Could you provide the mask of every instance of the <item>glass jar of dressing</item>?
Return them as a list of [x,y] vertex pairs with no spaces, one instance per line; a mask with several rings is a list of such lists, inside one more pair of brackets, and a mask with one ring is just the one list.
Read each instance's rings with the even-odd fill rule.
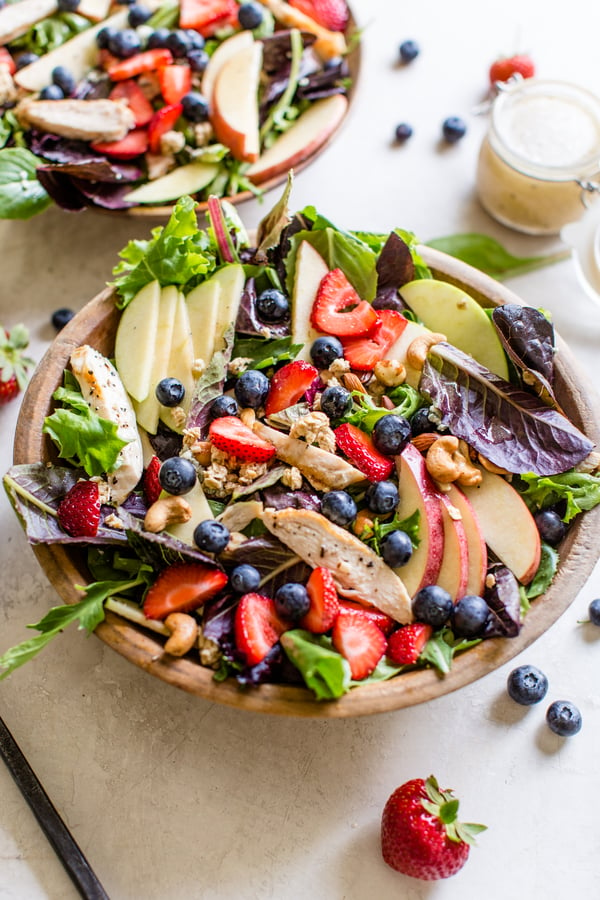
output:
[[583,88],[564,82],[535,79],[527,79],[504,85],[493,103],[489,128],[480,150],[477,173],[477,191],[482,205],[494,219],[514,229],[531,234],[556,234],[565,224],[577,221],[585,210],[586,198],[592,198],[600,188],[596,181],[600,176],[600,99]]

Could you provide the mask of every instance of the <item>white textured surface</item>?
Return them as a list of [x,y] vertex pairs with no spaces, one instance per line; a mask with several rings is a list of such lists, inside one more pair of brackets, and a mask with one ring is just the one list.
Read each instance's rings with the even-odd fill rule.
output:
[[[1,685],[0,711],[114,900],[233,900],[314,898],[318,900],[461,898],[561,900],[598,894],[596,799],[600,791],[597,758],[600,718],[596,673],[600,656],[600,629],[577,624],[600,589],[599,569],[552,629],[517,660],[467,688],[423,706],[371,718],[327,722],[271,718],[223,708],[189,696],[143,674],[97,641],[71,629]],[[485,93],[488,62],[503,52],[530,50],[544,77],[568,78],[596,90],[600,8],[584,0],[573,0],[559,15],[541,0],[507,0],[495,9],[467,0],[410,4],[380,0],[355,0],[354,7],[365,29],[363,76],[355,108],[341,135],[316,164],[296,177],[294,207],[315,201],[322,212],[345,226],[383,230],[399,225],[414,230],[423,240],[459,231],[483,231],[498,237],[514,252],[529,255],[553,248],[556,242],[523,237],[497,226],[480,210],[473,196],[475,161],[484,121],[469,114]],[[126,238],[148,236],[149,222],[50,211],[30,222],[0,223],[1,260],[0,319],[7,327],[23,319],[31,329],[34,355],[39,359],[52,336],[49,314],[60,305],[78,308],[103,286]],[[397,875],[380,860],[379,819],[387,796],[404,780],[432,773],[461,796],[463,817],[489,825],[463,872],[446,882],[428,885]],[[77,895],[4,768],[0,766],[0,899],[5,900],[66,900]],[[29,636],[24,627],[57,602],[2,495],[0,650]],[[600,312],[579,288],[571,262],[515,279],[511,285],[529,302],[552,309],[558,328],[597,382],[600,377]],[[581,734],[563,742],[543,726],[545,703],[528,710],[507,700],[504,681],[512,666],[523,661],[541,666],[551,680],[548,700],[568,698],[579,704],[585,720]],[[440,124],[447,115],[466,116],[470,134],[458,145],[449,149],[438,145]],[[17,407],[0,408],[1,469],[8,468]],[[406,38],[418,39],[423,53],[409,68],[396,66],[397,45]],[[391,145],[396,123],[409,120],[416,132],[406,147]],[[255,225],[265,208],[254,202],[241,210],[249,226]]]

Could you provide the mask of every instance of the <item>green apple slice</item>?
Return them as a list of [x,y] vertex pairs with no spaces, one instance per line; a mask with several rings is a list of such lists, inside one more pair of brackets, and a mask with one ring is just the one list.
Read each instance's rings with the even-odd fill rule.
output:
[[320,334],[312,327],[310,319],[312,310],[320,283],[329,270],[327,265],[323,259],[310,243],[303,241],[300,245],[297,252],[294,284],[292,295],[292,314],[291,331],[293,344],[302,344],[303,346],[296,359],[311,362],[310,349],[313,342]]
[[[196,526],[201,522],[205,520],[214,518],[212,511],[199,481],[197,481],[193,489],[182,497],[188,502],[192,509],[192,515],[188,522],[184,522],[168,525],[165,530],[174,537],[191,546],[195,546],[193,535]],[[167,496],[163,492],[163,496]]]
[[197,193],[213,181],[219,170],[219,165],[199,162],[193,162],[177,168],[163,176],[144,184],[125,195],[124,199],[128,202],[139,204],[147,204],[160,203],[175,200],[184,195]]
[[156,329],[148,395],[140,402],[134,402],[137,422],[150,434],[156,434],[161,408],[160,404],[155,395],[155,387],[167,374],[179,294],[177,287],[169,286],[161,289],[158,319]]
[[[191,328],[186,301],[182,293],[178,293],[169,360],[166,375],[177,379],[184,385],[185,393],[182,401],[179,405],[187,415],[189,409],[195,386],[193,371],[194,359],[194,351]],[[163,406],[160,410],[160,419],[174,431],[181,433],[183,429],[182,424],[171,409]]]
[[245,284],[245,275],[243,267],[238,264],[231,264],[220,269],[213,277],[220,286],[220,299],[218,310],[215,334],[216,338],[214,347],[215,351],[224,349],[225,343],[223,337],[230,325],[236,321]]
[[487,315],[477,302],[461,289],[449,283],[433,279],[420,279],[404,285],[401,289],[402,298],[419,318],[430,330],[445,334],[449,343],[471,356],[498,376],[508,380],[508,370],[506,358],[501,342],[492,323]]
[[214,352],[221,291],[221,282],[215,278],[211,278],[200,284],[187,295],[186,300],[194,351],[195,360],[201,360],[207,365],[210,361]]
[[149,392],[159,311],[161,291],[158,281],[153,281],[143,287],[124,310],[120,319],[115,338],[115,364],[125,388],[132,398],[138,401],[144,400]]

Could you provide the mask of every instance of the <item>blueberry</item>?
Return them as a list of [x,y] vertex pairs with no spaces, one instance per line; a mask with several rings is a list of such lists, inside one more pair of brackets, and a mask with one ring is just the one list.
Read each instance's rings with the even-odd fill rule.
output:
[[556,511],[549,509],[541,510],[534,514],[534,519],[541,538],[550,545],[557,545],[564,537],[566,533],[566,526]]
[[280,322],[288,316],[289,312],[289,299],[283,292],[275,288],[267,288],[258,295],[256,299],[256,307],[259,317],[266,322]]
[[373,442],[377,450],[384,455],[395,456],[399,454],[407,444],[411,436],[411,428],[410,423],[406,418],[392,414],[388,414],[383,416],[377,420],[372,433]]
[[205,71],[210,59],[209,55],[205,49],[193,48],[187,53],[187,60],[191,68],[192,72],[201,74]]
[[429,624],[432,628],[437,629],[445,625],[449,618],[453,608],[453,602],[450,594],[444,589],[437,585],[430,585],[422,588],[414,595],[412,602],[412,610],[416,620],[425,624]]
[[318,369],[328,369],[332,362],[343,357],[343,347],[340,341],[336,337],[330,336],[317,338],[313,343],[310,349],[311,360]]
[[197,123],[204,121],[208,118],[209,107],[206,98],[198,92],[192,91],[185,95],[181,101],[183,108],[183,114],[190,122]]
[[65,96],[70,96],[75,92],[76,86],[76,80],[72,73],[65,66],[57,66],[52,70],[51,77],[54,84],[61,88]]
[[80,4],[80,0],[58,0],[58,12],[75,12]]
[[420,54],[420,46],[413,40],[407,40],[402,42],[399,48],[399,52],[401,61],[406,64],[414,60]]
[[597,626],[600,626],[600,599],[595,599],[590,602],[588,609],[589,617],[591,623]]
[[452,144],[456,143],[462,139],[466,133],[467,129],[466,123],[459,117],[453,116],[445,119],[442,125],[442,131],[444,139],[447,143]]
[[134,3],[129,7],[128,18],[128,22],[131,28],[136,28],[149,20],[153,14],[151,10],[141,4]]
[[206,552],[213,553],[219,553],[223,551],[229,542],[230,537],[230,533],[227,527],[221,523],[213,519],[209,519],[201,522],[195,527],[193,534],[193,539],[198,548]]
[[195,466],[191,461],[181,457],[177,456],[168,459],[163,462],[159,471],[159,482],[162,488],[168,493],[174,495],[180,495],[190,492],[195,485],[197,477]]
[[327,415],[330,419],[337,419],[344,415],[349,409],[352,403],[351,393],[341,386],[333,386],[325,389],[322,394],[320,400],[321,411]]
[[185,394],[185,388],[181,381],[173,377],[165,377],[156,385],[155,392],[156,398],[163,406],[170,407],[174,407],[179,405],[183,399]]
[[52,100],[52,101],[64,99],[65,96],[63,91],[58,85],[54,84],[50,84],[42,89],[39,96],[41,100]]
[[541,701],[546,695],[548,688],[548,680],[544,673],[532,665],[525,664],[511,671],[507,680],[507,690],[510,697],[516,702],[522,705],[533,705]]
[[166,41],[166,46],[176,58],[182,58],[186,56],[191,47],[191,43],[187,31],[180,29],[171,32]]
[[430,407],[422,407],[416,411],[410,420],[412,435],[414,436],[425,433],[433,432],[437,431],[435,423],[429,418]]
[[115,38],[118,33],[118,30],[110,26],[106,26],[99,31],[96,36],[96,43],[99,49],[108,49],[110,42]]
[[381,481],[370,484],[366,491],[365,498],[369,509],[373,512],[379,515],[385,515],[390,513],[396,509],[399,501],[399,494],[398,489],[395,483],[391,481]]
[[236,383],[234,390],[236,399],[242,408],[251,407],[249,408],[257,409],[264,404],[269,388],[269,382],[267,378],[261,371],[250,369],[241,374]]
[[51,319],[51,323],[56,330],[60,331],[75,315],[74,311],[68,308],[59,308],[52,313]]
[[109,51],[115,56],[121,59],[131,58],[141,51],[141,41],[139,36],[135,30],[131,29],[124,29],[117,32],[109,37],[108,46]]
[[194,29],[186,29],[186,33],[190,49],[197,50],[204,49],[205,45],[205,39],[199,32]]
[[452,612],[452,625],[454,633],[458,636],[471,637],[476,637],[481,634],[489,618],[490,612],[488,605],[482,597],[475,595],[464,595],[456,604]]
[[308,613],[310,606],[310,599],[306,587],[299,583],[288,583],[281,586],[276,592],[274,598],[274,602],[277,613],[283,617],[294,620],[298,620]]
[[20,70],[33,63],[37,61],[40,57],[36,53],[27,51],[20,54],[16,60],[16,69]]
[[335,524],[342,526],[347,526],[354,520],[357,514],[357,507],[353,498],[346,491],[340,490],[334,490],[323,494],[321,502],[321,513],[328,519]]
[[572,736],[576,734],[581,730],[582,724],[582,717],[580,711],[572,702],[562,700],[554,701],[548,708],[546,714],[546,721],[550,729],[556,734],[563,737]]
[[212,419],[228,416],[238,416],[239,412],[239,407],[235,398],[229,395],[221,395],[212,402],[210,409],[210,415]]
[[168,28],[162,27],[153,31],[149,36],[147,42],[147,49],[163,49],[167,48],[167,41],[171,32]]
[[391,293],[385,292],[374,299],[372,303],[372,307],[377,310],[385,309],[389,309],[401,312],[406,308],[398,296],[395,296]]
[[381,543],[381,552],[384,562],[389,566],[393,568],[398,568],[407,564],[411,557],[413,552],[412,542],[408,534],[400,529],[389,533]]
[[396,142],[400,143],[404,143],[411,137],[413,133],[413,129],[411,125],[407,123],[401,123],[396,126],[395,132],[395,136]]
[[259,3],[253,2],[248,2],[240,5],[238,12],[238,20],[242,29],[251,30],[258,28],[263,23],[263,8]]
[[240,564],[231,571],[229,578],[230,584],[233,590],[237,593],[243,594],[253,592],[257,590],[260,584],[261,578],[260,572],[253,566],[249,564]]

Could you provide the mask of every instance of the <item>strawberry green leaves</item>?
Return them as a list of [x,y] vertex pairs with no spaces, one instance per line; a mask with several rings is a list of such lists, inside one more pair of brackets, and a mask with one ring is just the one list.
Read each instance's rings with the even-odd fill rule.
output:
[[463,842],[474,846],[476,835],[487,829],[484,825],[468,823],[462,823],[457,820],[459,801],[450,790],[440,790],[437,781],[434,776],[430,776],[425,783],[425,792],[428,798],[421,801],[424,809],[441,822],[445,827],[446,834],[450,840],[457,843]]

